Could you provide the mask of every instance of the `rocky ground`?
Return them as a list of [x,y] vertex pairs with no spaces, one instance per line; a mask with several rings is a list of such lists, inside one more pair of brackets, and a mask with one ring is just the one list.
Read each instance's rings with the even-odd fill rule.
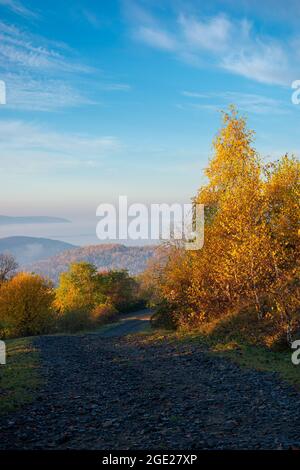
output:
[[300,394],[296,390],[280,381],[275,374],[244,370],[224,359],[210,356],[198,346],[176,343],[166,339],[154,342],[142,336],[121,337],[104,337],[86,334],[79,336],[52,336],[36,338],[36,346],[41,350],[42,366],[45,383],[33,403],[14,414],[0,418],[0,449],[165,449],[276,449],[300,446]]

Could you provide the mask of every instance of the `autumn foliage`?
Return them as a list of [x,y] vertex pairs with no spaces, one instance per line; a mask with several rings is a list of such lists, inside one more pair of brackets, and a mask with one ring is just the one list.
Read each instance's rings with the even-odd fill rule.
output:
[[52,283],[37,275],[20,272],[14,277],[1,285],[0,292],[0,324],[1,336],[25,336],[38,334],[47,332],[53,327],[55,320],[55,313],[53,308],[54,294]]
[[300,164],[296,157],[285,155],[278,161],[265,165],[253,147],[254,132],[247,129],[246,122],[233,108],[223,115],[223,126],[213,143],[214,154],[205,172],[207,183],[199,189],[194,201],[205,206],[205,246],[199,251],[184,250],[177,246],[170,247],[168,260],[163,269],[153,272],[151,278],[156,287],[155,294],[159,299],[157,318],[161,321],[166,320],[176,326],[191,328],[218,318],[223,318],[230,313],[248,310],[260,325],[267,320],[272,323],[274,337],[291,340],[293,333],[298,328],[300,309],[299,234],[300,206]]
[[117,317],[119,312],[127,311],[141,306],[137,281],[125,271],[110,271],[99,273],[94,265],[86,262],[71,263],[67,272],[61,275],[59,285],[55,288],[52,282],[36,274],[19,273],[12,277],[4,279],[0,286],[0,338],[32,335],[57,332],[74,332],[87,329],[94,328]]
[[194,198],[194,204],[203,204],[205,208],[205,240],[202,250],[186,250],[177,242],[168,247],[162,246],[138,280],[122,270],[98,272],[95,266],[87,262],[73,262],[60,277],[58,287],[54,288],[51,283],[38,275],[21,273],[14,275],[16,267],[13,259],[5,255],[0,260],[0,336],[39,334],[48,331],[75,331],[96,326],[116,316],[119,312],[143,306],[143,299],[147,299],[149,305],[157,307],[153,320],[156,324],[189,329],[205,325],[229,333],[239,330],[253,342],[272,346],[284,342],[289,344],[300,327],[300,227],[300,162],[293,156],[285,155],[277,161],[265,165],[253,146],[254,132],[248,129],[244,118],[232,107],[228,112],[223,114],[223,126],[213,142],[214,153],[205,171],[206,183],[202,185]]

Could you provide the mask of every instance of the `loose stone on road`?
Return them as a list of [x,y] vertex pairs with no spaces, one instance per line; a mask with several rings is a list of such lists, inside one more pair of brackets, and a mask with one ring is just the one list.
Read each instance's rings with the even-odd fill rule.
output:
[[141,326],[149,322],[145,311],[134,318],[129,316],[120,324],[114,326],[104,334],[95,334],[44,336],[36,338],[35,343],[41,354],[42,371],[45,381],[34,402],[15,413],[0,418],[0,449],[162,449],[279,449],[291,446],[300,447],[300,395],[298,391],[279,380],[275,374],[242,369],[237,365],[218,357],[212,357],[198,345],[177,343],[166,338],[153,341],[146,335],[119,336],[125,332],[141,331]]

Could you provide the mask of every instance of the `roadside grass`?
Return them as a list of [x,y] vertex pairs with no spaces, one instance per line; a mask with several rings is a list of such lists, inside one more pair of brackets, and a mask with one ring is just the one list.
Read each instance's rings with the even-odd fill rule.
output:
[[216,356],[227,358],[238,364],[242,367],[253,369],[261,371],[274,372],[278,374],[280,378],[288,382],[294,386],[300,387],[300,368],[292,363],[291,358],[292,351],[287,350],[281,351],[274,351],[266,347],[246,343],[240,340],[237,335],[236,340],[227,341],[225,339],[210,337],[206,337],[202,334],[193,334],[190,336],[186,334],[179,335],[178,340],[186,342],[198,343],[200,345],[205,346],[208,350],[209,354]]
[[115,321],[112,323],[106,323],[94,328],[85,328],[75,332],[71,332],[67,331],[63,332],[57,332],[46,335],[48,336],[79,336],[87,334],[96,334],[107,331],[108,330],[112,328],[121,324],[121,321]]
[[[15,411],[24,405],[33,401],[36,393],[42,382],[42,377],[40,373],[40,368],[39,353],[33,344],[34,337],[27,337],[25,338],[9,339],[5,341],[7,354],[6,361],[6,365],[0,365],[0,415]],[[93,334],[105,331],[120,324],[120,322],[116,322],[99,326],[99,328],[91,330],[85,330],[75,333],[59,333],[48,336],[74,335]]]
[[219,331],[218,328],[212,328],[207,325],[204,328],[190,331],[178,331],[162,329],[158,329],[151,332],[144,332],[145,341],[154,342],[158,342],[167,340],[172,342],[189,344],[198,346],[212,355],[226,358],[236,363],[245,368],[277,373],[280,378],[300,389],[300,366],[294,365],[291,360],[292,350],[286,349],[277,351],[265,346],[254,344],[246,340],[245,335],[240,333],[238,330],[227,335],[225,331]]
[[21,406],[32,401],[36,391],[42,381],[39,371],[39,353],[34,347],[32,343],[33,338],[28,338],[12,339],[6,341],[7,358],[6,365],[0,365],[0,414],[10,412],[15,410]]

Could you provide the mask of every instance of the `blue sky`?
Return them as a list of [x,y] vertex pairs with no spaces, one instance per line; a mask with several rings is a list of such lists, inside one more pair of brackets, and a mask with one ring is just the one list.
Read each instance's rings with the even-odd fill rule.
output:
[[300,40],[299,25],[300,3],[296,1],[252,1],[108,0],[42,0],[0,0],[0,80],[6,81],[7,105],[0,105],[0,133],[1,213],[16,215],[27,214],[60,215],[69,217],[94,215],[98,203],[115,201],[119,194],[125,194],[134,202],[188,202],[203,180],[202,171],[211,155],[211,142],[220,124],[219,110],[233,103],[248,116],[249,124],[257,133],[256,149],[267,159],[275,158],[286,152],[299,154],[300,107],[291,103],[291,83],[300,78]]

